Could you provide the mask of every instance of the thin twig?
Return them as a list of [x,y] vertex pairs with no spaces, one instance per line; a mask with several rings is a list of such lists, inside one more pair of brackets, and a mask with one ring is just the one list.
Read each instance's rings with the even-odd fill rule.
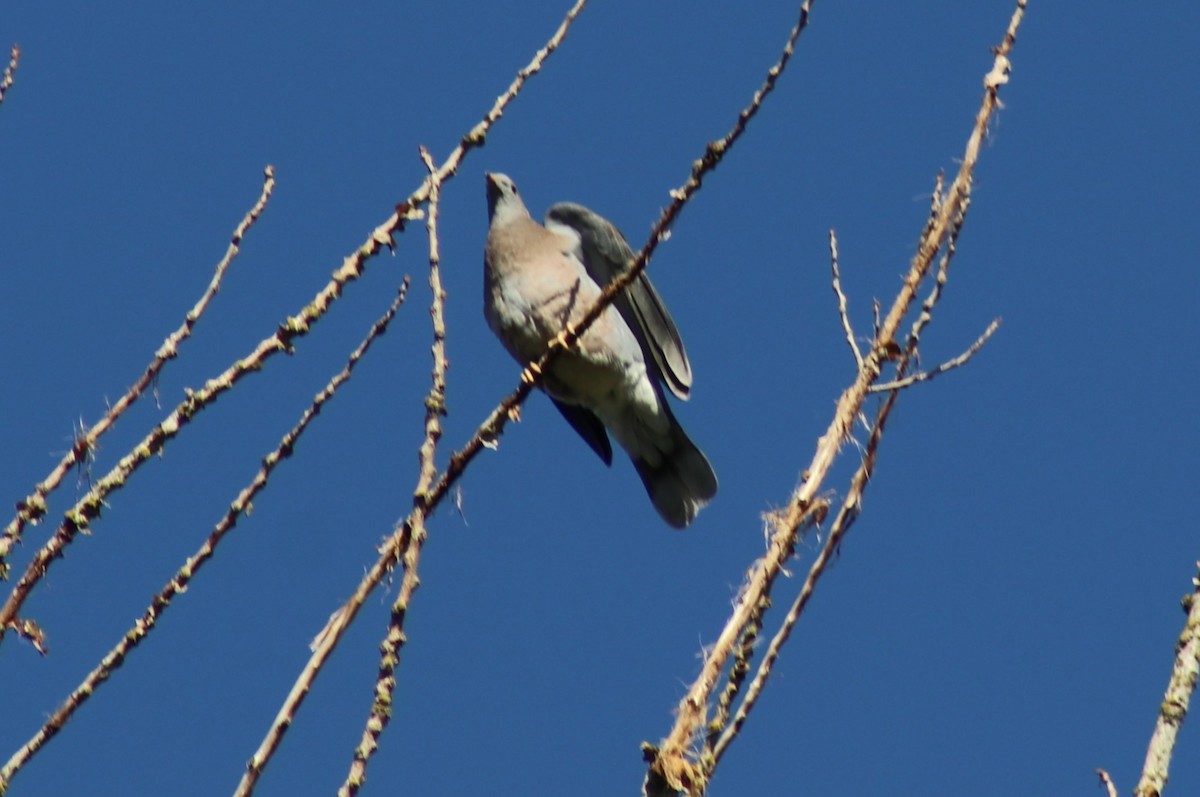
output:
[[[457,482],[473,459],[486,447],[493,444],[537,382],[538,376],[559,353],[570,348],[620,292],[645,268],[655,247],[662,240],[683,206],[700,187],[703,177],[718,165],[726,152],[743,133],[748,122],[757,112],[791,55],[795,40],[807,21],[807,2],[802,21],[793,32],[783,56],[768,73],[768,77],[729,133],[719,141],[708,144],[703,157],[694,163],[689,178],[681,188],[672,191],[673,202],[663,212],[652,230],[649,240],[622,275],[610,283],[589,311],[574,325],[567,328],[537,362],[527,365],[518,386],[496,406],[468,441],[450,457],[446,468],[426,494],[425,516],[431,513]],[[247,765],[247,773],[237,793],[238,797],[250,793],[267,759],[274,753],[296,710],[339,639],[351,623],[369,594],[403,556],[411,544],[414,527],[411,514],[395,531],[390,539],[381,549],[381,555],[360,581],[355,593],[333,615],[315,642],[313,653],[294,685],[262,743]],[[569,24],[582,6],[581,1],[570,13],[552,42],[535,57],[538,63],[560,42]],[[473,132],[463,142],[478,145],[483,140]],[[449,164],[444,164],[438,172],[439,179],[449,173]],[[489,123],[500,116],[495,108],[484,121]],[[531,69],[527,68],[517,75],[519,80]],[[427,200],[429,193],[425,190],[420,199]],[[432,183],[428,177],[423,185],[427,187]],[[502,100],[516,94],[511,90]]]
[[[345,286],[361,277],[369,260],[385,248],[394,248],[394,235],[402,232],[407,222],[421,217],[421,206],[428,201],[431,179],[427,177],[406,199],[397,204],[395,212],[374,230],[353,254],[347,256],[326,285],[297,315],[285,320],[276,335],[263,341],[248,358],[240,361],[210,383],[223,381],[232,373],[259,369],[267,358],[278,351],[288,351],[292,340],[305,334],[341,295]],[[455,175],[463,159],[470,150],[483,146],[488,132],[527,80],[541,69],[545,60],[562,42],[570,25],[586,5],[586,0],[577,0],[554,35],[517,76],[484,117],[460,142],[443,163],[437,174],[438,181],[445,182]],[[75,536],[78,531],[99,515],[103,500],[90,493],[70,511],[56,535],[59,540],[44,547],[26,570],[31,583],[15,588],[8,601],[0,611],[0,644],[5,630],[23,628],[29,622],[15,616],[33,584],[40,579],[48,565]],[[190,419],[192,410],[181,415],[178,410],[150,434],[158,450]],[[123,460],[132,470],[150,454],[139,447]],[[129,473],[121,473],[122,464],[108,474],[117,480],[106,485],[110,490],[122,484]],[[191,407],[190,397],[180,408]],[[171,431],[164,433],[163,424]],[[39,512],[45,513],[44,503]]]
[[[414,508],[413,512],[397,526],[390,539],[380,548],[380,556],[360,581],[354,593],[334,614],[314,642],[311,656],[289,692],[261,743],[247,763],[245,773],[235,792],[235,797],[246,797],[252,793],[264,768],[274,754],[316,677],[371,592],[403,558],[413,542],[414,522],[418,509]],[[467,134],[438,170],[425,178],[420,187],[399,205],[390,222],[413,217],[417,207],[427,202],[435,185],[439,186],[455,174],[462,159],[469,150],[482,146],[491,127],[501,116],[505,108],[515,97],[528,78],[540,71],[545,61],[563,41],[571,25],[586,4],[586,0],[577,0],[553,35],[527,66],[521,69],[507,91],[497,101],[481,122]],[[495,439],[509,415],[529,393],[533,384],[522,382],[521,386],[503,401],[483,423],[465,446],[453,455],[442,477],[424,495],[419,517],[427,517],[437,506],[487,440]]]
[[830,228],[829,235],[829,243],[831,260],[832,280],[833,289],[838,300],[838,310],[847,342],[854,356],[857,368],[861,369],[864,361],[863,356],[857,344],[848,315],[848,302],[841,286],[836,230]]
[[928,234],[935,225],[940,214],[941,208],[944,198],[943,193],[945,174],[944,170],[939,170],[936,176],[934,186],[930,196],[930,212],[925,227],[922,231],[922,236]]
[[149,634],[176,597],[183,593],[205,563],[214,556],[218,544],[236,525],[268,483],[274,470],[284,459],[289,458],[308,426],[343,384],[349,380],[354,368],[377,338],[383,334],[406,298],[409,281],[406,277],[390,307],[374,324],[359,346],[351,353],[343,369],[330,380],[275,449],[263,458],[261,466],[249,485],[242,490],[197,552],[187,559],[168,583],[153,599],[143,614],[35,734],[0,770],[0,795],[4,792],[14,775],[70,721],[76,712],[124,662],[126,658]]
[[981,335],[964,351],[957,356],[941,364],[931,371],[921,371],[901,379],[874,385],[870,388],[870,392],[884,392],[906,388],[914,384],[931,380],[940,375],[966,364],[983,346],[998,329],[1001,322],[1000,319],[994,319]]
[[264,181],[258,200],[235,228],[225,255],[216,266],[210,282],[202,295],[186,315],[182,324],[166,338],[142,374],[117,402],[110,407],[102,419],[76,436],[71,448],[53,470],[24,500],[17,503],[17,514],[0,535],[0,580],[6,579],[8,574],[6,559],[28,523],[37,523],[47,512],[46,497],[60,485],[63,478],[73,467],[87,460],[101,436],[114,426],[119,417],[134,403],[155,380],[168,361],[177,357],[180,345],[189,338],[195,325],[217,292],[228,268],[240,250],[240,245],[245,235],[263,213],[275,187],[274,167],[268,165],[264,171]]
[[1105,786],[1108,797],[1118,797],[1118,789],[1107,771],[1103,769],[1097,769],[1096,772],[1100,779],[1101,783]]
[[[919,344],[922,333],[932,320],[932,312],[942,297],[947,283],[950,265],[957,251],[957,239],[966,215],[970,203],[969,192],[961,199],[954,216],[931,291],[922,304],[922,308],[910,331],[906,345],[910,353],[919,360]],[[940,210],[941,204],[935,188],[932,207]],[[936,183],[939,188],[942,183],[943,177],[940,172]]]
[[0,75],[0,104],[3,103],[6,92],[14,84],[14,75],[19,65],[21,51],[19,45],[13,44],[10,51],[10,60],[2,75]]
[[[969,191],[963,196],[947,233],[945,246],[930,293],[923,302],[918,318],[914,322],[906,343],[901,365],[897,370],[898,378],[886,383],[873,385],[869,392],[892,391],[907,387],[913,384],[930,380],[939,375],[964,364],[983,346],[999,326],[999,319],[994,320],[980,337],[965,351],[953,359],[942,364],[930,372],[920,371],[906,376],[906,369],[915,361],[919,366],[920,358],[919,349],[921,336],[933,319],[933,311],[942,298],[948,281],[949,269],[957,250],[957,241],[963,227],[970,202]],[[939,193],[943,178],[940,172],[934,194],[933,207],[940,208]]]
[[669,236],[669,232],[679,214],[692,196],[700,190],[704,177],[718,166],[726,154],[744,133],[750,121],[756,116],[792,57],[797,39],[808,23],[809,10],[813,0],[805,0],[800,10],[799,18],[792,30],[778,60],[768,71],[766,77],[729,131],[720,139],[709,143],[701,157],[693,162],[690,175],[683,185],[670,191],[672,201],[662,212],[653,227],[647,241],[622,274],[608,283],[595,303],[574,325],[568,324],[564,330],[552,343],[544,355],[525,369],[523,380],[533,386],[560,351],[569,350],[621,292],[646,269],[658,245]]
[[[958,237],[961,233],[969,203],[964,199],[957,209],[947,232],[946,251],[941,259],[934,287],[922,306],[920,317],[914,325],[907,346],[899,356],[896,368],[899,379],[877,412],[860,464],[851,480],[849,490],[830,529],[821,551],[811,567],[806,580],[780,628],[772,640],[730,729],[723,734],[714,751],[714,757],[717,761],[740,730],[758,698],[774,663],[815,589],[816,584],[861,512],[866,487],[873,473],[884,429],[899,395],[899,389],[909,383],[904,375],[917,357],[921,333],[932,319],[932,313],[941,298]],[[965,362],[988,338],[999,324],[995,321],[968,353],[957,358]]]
[[[873,346],[855,380],[840,396],[833,421],[820,439],[804,480],[780,513],[766,553],[753,567],[751,576],[695,681],[678,705],[675,724],[652,760],[645,787],[648,794],[664,793],[668,789],[696,794],[702,793],[713,770],[708,761],[693,765],[686,753],[702,727],[715,686],[745,628],[793,552],[800,529],[806,527],[815,500],[832,465],[884,363],[897,355],[895,336],[935,258],[961,214],[968,198],[974,169],[993,112],[999,107],[998,88],[1006,81],[1010,67],[1008,59],[1028,0],[1019,0],[1001,45],[996,48],[992,71],[984,78],[985,92],[958,173],[934,222],[927,226],[902,287],[881,325]],[[894,401],[898,393],[891,392],[887,401]]]
[[736,738],[757,701],[771,673],[773,666],[813,593],[817,583],[826,570],[860,512],[863,493],[873,471],[884,426],[899,393],[893,392],[879,409],[860,464],[850,482],[850,488],[829,530],[821,549],[810,568],[800,592],[794,600],[779,629],[771,640],[732,723],[713,747],[709,776],[731,743]]
[[[124,485],[132,473],[156,455],[197,413],[244,376],[260,367],[260,361],[276,350],[286,349],[290,340],[303,333],[282,328],[275,336],[262,343],[251,357],[237,362],[218,378],[211,380],[199,391],[193,392],[165,419],[157,425],[69,510],[53,535],[36,553],[0,610],[0,644],[9,629],[24,635],[33,622],[17,615],[33,588],[43,578],[51,565],[80,532],[87,532],[91,522],[99,516],[109,496]],[[80,436],[64,462],[81,461],[94,446],[95,437],[111,426],[117,416],[133,402],[166,361],[174,356],[178,342],[186,338],[199,315],[215,293],[230,261],[237,251],[241,236],[259,215],[274,184],[272,167],[267,167],[264,188],[260,199],[239,225],[226,257],[218,266],[209,287],[177,331],[168,338],[139,382],[113,407],[103,421],[86,434]],[[6,553],[18,536],[22,524],[17,521],[27,512],[45,513],[44,489],[47,484],[55,485],[67,469],[61,464],[35,492],[33,504],[19,507],[18,518],[11,523],[0,540],[0,555]],[[37,637],[35,645],[44,641]]]
[[414,510],[411,516],[413,530],[403,555],[403,576],[397,597],[392,606],[389,625],[380,649],[381,655],[371,708],[346,778],[338,792],[339,797],[354,797],[365,781],[367,764],[378,748],[378,741],[392,716],[396,683],[396,670],[400,663],[400,652],[407,639],[404,624],[410,603],[420,583],[418,569],[421,550],[427,535],[425,524],[425,494],[437,473],[435,458],[437,444],[442,435],[440,418],[446,414],[445,393],[448,364],[445,348],[446,327],[444,318],[445,292],[441,283],[438,232],[440,189],[436,167],[428,151],[422,146],[420,155],[433,180],[428,206],[427,227],[429,246],[429,280],[432,296],[430,311],[433,332],[431,388],[425,402],[425,436],[418,452],[419,472],[414,498]]

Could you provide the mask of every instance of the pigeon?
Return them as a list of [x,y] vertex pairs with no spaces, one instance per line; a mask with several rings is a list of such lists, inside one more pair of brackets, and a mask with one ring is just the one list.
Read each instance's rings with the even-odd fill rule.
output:
[[[613,461],[609,432],[629,456],[657,512],[672,528],[686,528],[717,492],[717,478],[707,458],[684,431],[668,405],[663,387],[682,400],[689,397],[692,380],[691,368],[679,332],[644,271],[588,329],[572,349],[561,353],[543,373],[540,385],[570,425],[608,466]],[[630,266],[634,254],[616,226],[586,208],[572,203],[555,204],[547,213],[544,226],[533,219],[509,176],[490,172],[486,177],[490,224],[485,248],[484,312],[487,323],[511,355],[522,365],[539,359],[570,322],[575,325],[599,297],[604,286]]]

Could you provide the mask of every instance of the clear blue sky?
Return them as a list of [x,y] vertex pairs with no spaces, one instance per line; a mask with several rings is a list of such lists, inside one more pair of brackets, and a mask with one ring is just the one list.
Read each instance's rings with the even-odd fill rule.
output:
[[[925,339],[927,364],[958,354],[997,315],[1005,324],[970,366],[902,397],[862,516],[783,656],[762,704],[720,768],[711,794],[1094,794],[1100,766],[1128,793],[1136,781],[1184,617],[1178,607],[1197,560],[1195,305],[1200,292],[1194,49],[1197,5],[1032,2],[1013,55],[1014,73],[987,147],[945,303]],[[540,396],[462,481],[463,517],[446,507],[434,516],[400,672],[396,716],[370,769],[366,794],[637,794],[643,769],[638,742],[661,738],[762,539],[759,513],[786,500],[853,371],[829,287],[826,230],[836,226],[854,323],[866,334],[872,297],[891,302],[924,219],[934,174],[957,165],[1012,1],[844,4],[819,0],[794,62],[750,131],[686,210],[650,270],[686,339],[696,376],[692,400],[677,411],[720,475],[720,495],[687,532],[660,523],[624,457],[608,472]],[[75,422],[94,422],[131,381],[199,294],[271,163],[278,171],[277,194],[193,338],[147,399],[104,441],[95,472],[102,475],[160,415],[295,313],[421,178],[418,144],[443,158],[559,23],[567,2],[391,4],[53,4],[15,2],[0,11],[0,46],[25,49],[16,84],[0,108],[0,452],[0,480],[8,506],[26,494],[68,445]],[[208,530],[410,273],[415,286],[398,320],[159,629],[14,783],[12,795],[229,793],[308,654],[307,643],[356,584],[378,541],[409,507],[430,361],[423,229],[406,233],[396,257],[380,257],[290,358],[279,358],[204,414],[112,500],[92,536],[75,543],[25,607],[51,636],[48,659],[13,637],[0,650],[0,762],[17,749],[118,638]],[[442,224],[451,368],[442,463],[517,380],[518,370],[486,329],[480,309],[485,170],[512,174],[536,214],[557,200],[580,201],[614,220],[637,246],[705,143],[722,135],[778,54],[798,4],[596,3],[446,190]],[[343,778],[368,707],[390,595],[375,594],[323,674],[257,794],[329,794]],[[1200,794],[1196,723],[1184,729],[1169,793]],[[87,487],[81,475],[52,500],[58,512]],[[842,490],[856,456],[849,450],[829,486]],[[17,569],[50,529],[30,530]]]

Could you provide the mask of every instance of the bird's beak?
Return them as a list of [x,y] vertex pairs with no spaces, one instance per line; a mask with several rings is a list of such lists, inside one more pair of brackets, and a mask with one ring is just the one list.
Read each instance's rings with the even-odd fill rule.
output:
[[489,218],[494,211],[496,203],[501,195],[501,189],[494,173],[485,173],[486,192],[489,214]]

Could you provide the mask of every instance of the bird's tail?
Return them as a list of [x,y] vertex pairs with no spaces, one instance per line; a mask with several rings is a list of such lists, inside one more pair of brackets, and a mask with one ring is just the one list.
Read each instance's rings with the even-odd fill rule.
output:
[[633,457],[633,463],[657,511],[670,526],[679,529],[687,527],[699,511],[715,496],[718,486],[717,477],[705,455],[691,440],[677,420],[671,415],[670,448],[655,465],[643,457]]

